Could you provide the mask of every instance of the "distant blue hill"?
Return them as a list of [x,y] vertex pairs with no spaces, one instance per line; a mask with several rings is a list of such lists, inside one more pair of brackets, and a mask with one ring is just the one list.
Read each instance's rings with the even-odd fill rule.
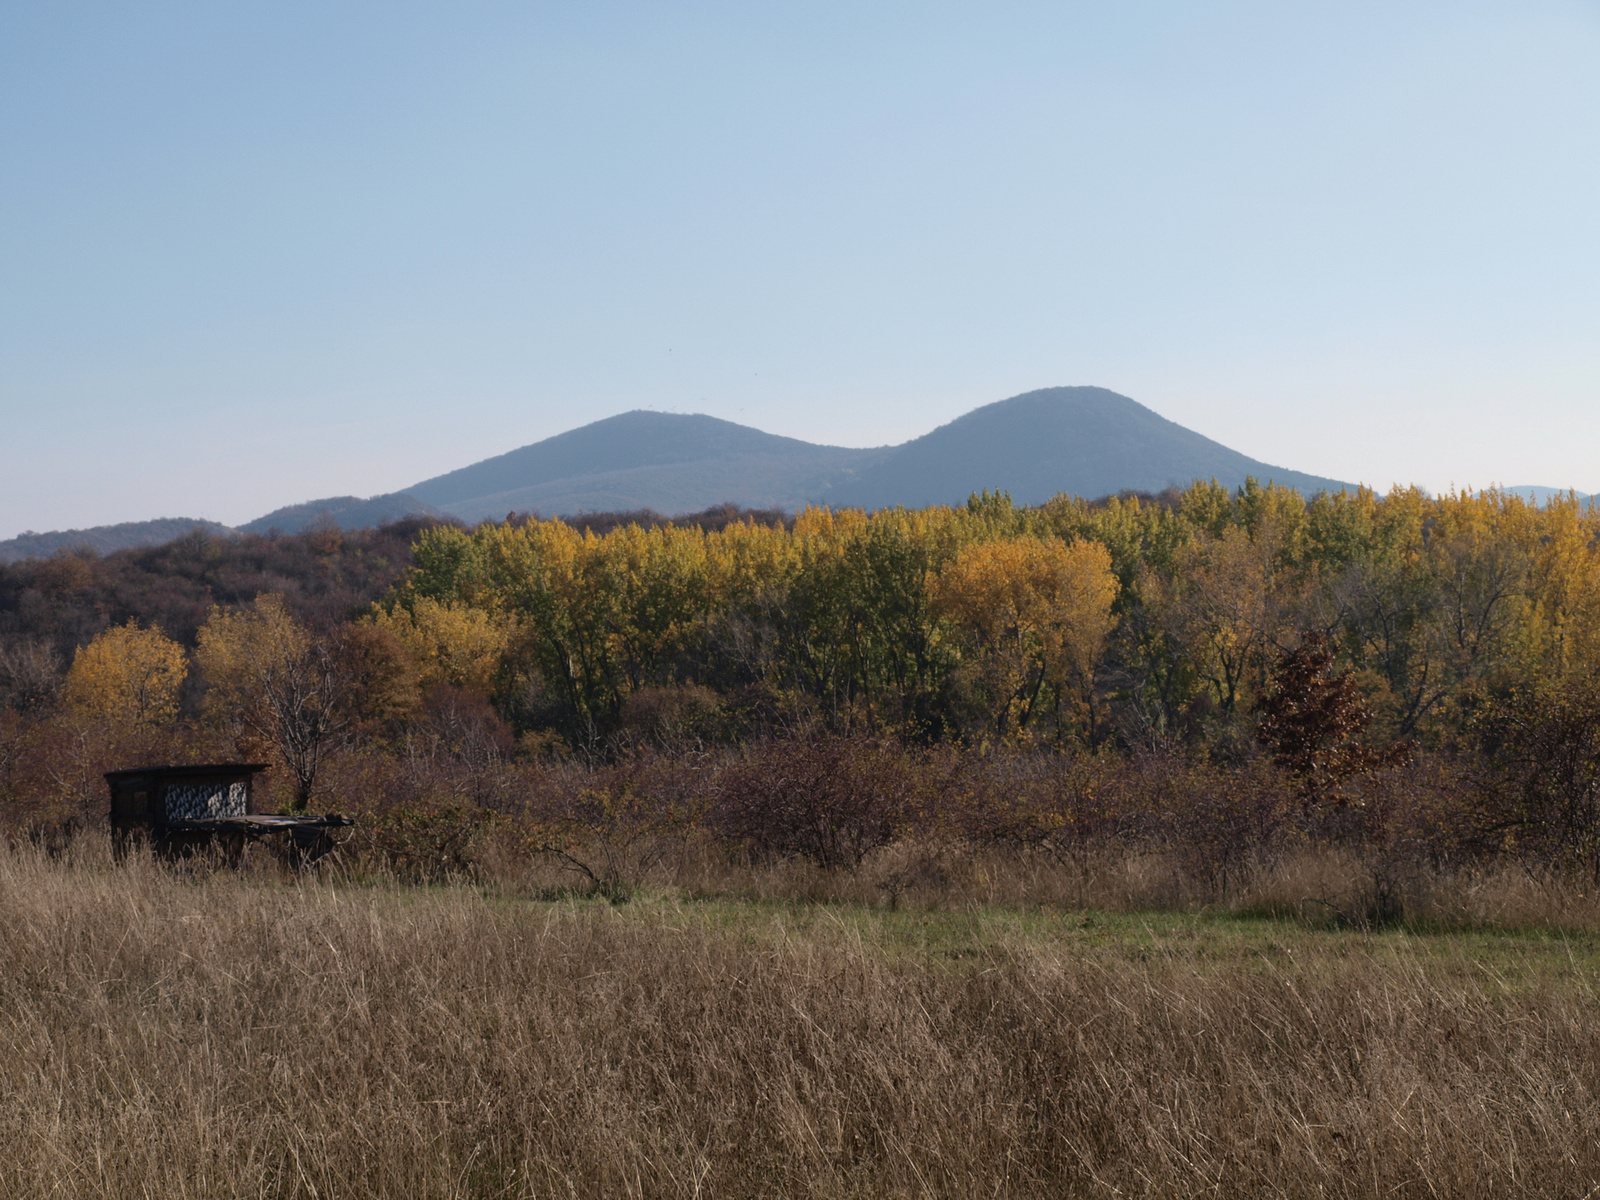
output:
[[293,534],[319,525],[350,529],[368,528],[414,516],[443,516],[438,510],[408,493],[399,492],[364,499],[353,496],[334,497],[283,507],[240,526],[240,532]]
[[[795,511],[808,504],[876,508],[962,503],[975,491],[1005,491],[1019,504],[1038,504],[1061,492],[1091,499],[1126,491],[1155,492],[1208,479],[1236,489],[1248,478],[1292,487],[1307,495],[1347,484],[1258,461],[1164,418],[1128,397],[1099,387],[1060,387],[1034,391],[989,404],[901,445],[865,449],[812,444],[705,415],[633,411],[610,417],[415,484],[404,491],[367,498],[343,495],[287,506],[241,525],[240,532],[290,534],[321,525],[355,530],[415,516],[449,516],[471,523],[518,513],[557,515],[651,510],[669,515],[700,512],[728,503],[748,509]],[[0,563],[84,545],[99,552],[168,541],[198,526],[214,534],[234,532],[213,522],[178,519],[18,537],[0,544]],[[1510,489],[1543,495],[1555,489]]]
[[984,488],[1005,490],[1020,504],[1038,504],[1061,492],[1092,499],[1125,491],[1158,492],[1169,487],[1185,487],[1197,480],[1213,480],[1234,489],[1250,478],[1297,489],[1306,495],[1348,488],[1346,483],[1262,463],[1173,422],[1127,397],[1099,387],[1061,387],[1035,391],[982,407],[909,442],[893,448],[834,493],[834,502],[870,508],[955,503]]
[[539,512],[545,515],[648,509],[670,514],[703,510],[724,502],[757,509],[793,509],[830,499],[832,492],[885,452],[820,445],[768,433],[703,414],[675,414],[636,410],[601,420],[411,486],[406,492],[468,522],[501,518],[510,512]]
[[30,531],[0,542],[0,563],[16,562],[31,558],[44,558],[61,551],[86,551],[96,554],[107,554],[121,550],[168,543],[197,529],[212,535],[231,535],[235,530],[215,522],[192,518],[165,518],[74,530],[39,533]]
[[1339,481],[1262,463],[1166,419],[1129,398],[1096,386],[1039,390],[985,406],[900,446],[860,449],[817,445],[706,416],[636,411],[614,416],[413,485],[406,493],[468,522],[534,510],[546,515],[641,509],[683,514],[728,501],[745,507],[797,509],[809,503],[875,508],[963,503],[974,491],[1007,491],[1018,504],[1036,504],[1062,492],[1093,499],[1124,491],[1157,491],[1211,478],[1233,489],[1250,477],[1298,489],[1306,495],[1349,486]]
[[1572,489],[1527,485],[1499,488],[1504,493],[1517,495],[1542,507],[1555,497],[1565,497],[1570,494],[1575,495],[1580,505],[1585,506],[1600,501],[1600,494],[1589,494],[1579,493]]

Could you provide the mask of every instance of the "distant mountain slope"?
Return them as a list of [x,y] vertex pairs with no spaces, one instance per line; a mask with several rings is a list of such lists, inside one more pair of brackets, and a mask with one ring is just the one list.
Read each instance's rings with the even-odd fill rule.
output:
[[0,542],[0,562],[15,562],[30,558],[46,557],[62,549],[72,550],[85,547],[101,555],[119,550],[167,543],[198,528],[209,534],[226,535],[236,532],[229,527],[207,520],[188,518],[165,518],[146,521],[46,533],[26,532],[14,538]]
[[1586,506],[1600,502],[1600,494],[1586,494],[1577,492],[1573,489],[1568,489],[1529,485],[1518,485],[1499,489],[1504,493],[1517,495],[1541,507],[1547,505],[1552,498],[1564,498],[1570,494],[1575,495],[1580,506]]
[[[322,522],[356,530],[416,515],[453,516],[468,522],[502,518],[511,511],[558,515],[643,510],[679,515],[730,503],[748,508],[795,510],[811,502],[871,508],[959,503],[982,489],[1007,491],[1018,504],[1036,504],[1064,492],[1092,499],[1126,490],[1153,491],[1206,478],[1237,488],[1249,477],[1293,487],[1307,494],[1348,485],[1262,463],[1166,419],[1125,396],[1095,386],[1042,389],[987,405],[900,446],[862,449],[812,444],[705,415],[632,411],[601,420],[416,484],[405,491],[368,498],[335,497],[284,507],[240,526],[241,531],[295,533]],[[214,533],[233,532],[215,522],[175,519],[45,534],[29,533],[0,544],[0,561],[12,561],[84,544],[101,552],[168,541],[197,526]],[[1542,496],[1547,489],[1512,489]]]
[[816,445],[705,416],[636,411],[605,419],[412,486],[408,493],[468,522],[535,510],[546,515],[650,508],[665,513],[687,512],[726,502],[752,507],[796,509],[811,501],[871,508],[963,502],[974,491],[1004,489],[1019,503],[1036,504],[1064,491],[1091,499],[1126,490],[1152,491],[1212,478],[1232,488],[1251,477],[1290,486],[1309,494],[1346,484],[1261,463],[1164,418],[1127,397],[1099,387],[1048,388],[987,405],[908,443],[888,448],[858,449]]
[[296,533],[320,523],[334,525],[347,530],[370,528],[410,516],[443,516],[438,510],[405,491],[363,499],[353,496],[333,497],[284,507],[240,526],[240,531],[255,533]]
[[671,414],[636,410],[593,423],[411,486],[408,493],[467,521],[501,517],[510,511],[537,511],[548,514],[644,508],[670,513],[700,510],[727,500],[750,507],[796,508],[809,501],[825,499],[830,490],[882,455],[883,451],[824,446],[775,435],[702,414]]
[[1062,387],[1034,391],[979,408],[923,436],[896,447],[833,495],[833,503],[871,508],[959,503],[976,490],[1002,488],[1019,504],[1038,504],[1061,492],[1094,499],[1126,490],[1156,491],[1209,478],[1235,488],[1249,477],[1293,487],[1308,495],[1324,489],[1336,491],[1348,484],[1264,464],[1166,419],[1125,396],[1099,387]]
[[410,516],[443,516],[447,515],[404,492],[363,499],[352,496],[330,498],[282,508],[236,528],[200,518],[171,518],[49,533],[28,532],[0,543],[0,564],[51,555],[59,550],[86,547],[101,555],[124,549],[165,544],[198,528],[208,534],[225,536],[243,532],[297,534],[319,523],[333,524],[344,530],[371,528]]

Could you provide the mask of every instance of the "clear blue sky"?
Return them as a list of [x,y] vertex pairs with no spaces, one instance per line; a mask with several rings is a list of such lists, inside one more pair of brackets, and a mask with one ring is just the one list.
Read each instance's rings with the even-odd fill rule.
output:
[[1024,3],[412,3],[44,4],[4,0],[0,29],[0,535],[176,514],[237,522],[312,496],[380,493],[612,413],[640,407],[707,412],[784,434],[855,446],[905,440],[984,402],[1045,385],[1099,383],[1254,456],[1299,470],[1378,484],[1546,484],[1600,491],[1600,4],[1568,2]]

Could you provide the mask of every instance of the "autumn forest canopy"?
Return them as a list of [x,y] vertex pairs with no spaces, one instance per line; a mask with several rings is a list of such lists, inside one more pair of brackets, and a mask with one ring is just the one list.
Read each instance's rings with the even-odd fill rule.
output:
[[[829,827],[864,821],[885,841],[914,828],[1007,829],[1021,841],[1126,835],[1211,838],[1225,818],[1189,810],[1224,793],[1239,798],[1237,841],[1332,837],[1427,847],[1427,854],[1524,854],[1600,870],[1595,717],[1600,708],[1600,514],[1560,498],[1541,508],[1509,494],[1300,493],[1254,483],[1087,502],[1063,496],[1032,508],[986,492],[961,507],[704,515],[699,520],[510,520],[471,528],[421,521],[374,532],[181,541],[100,558],[67,555],[0,568],[0,790],[10,828],[89,819],[102,807],[97,772],[134,761],[253,757],[273,764],[273,794],[282,806],[439,813],[477,824],[526,818],[543,830],[530,844],[558,846],[602,795],[670,810],[689,825],[717,828],[746,847],[772,835],[728,814],[727,777],[754,795],[783,761],[815,792],[827,776],[873,812],[805,818]],[[665,785],[648,773],[693,760],[701,774]]]

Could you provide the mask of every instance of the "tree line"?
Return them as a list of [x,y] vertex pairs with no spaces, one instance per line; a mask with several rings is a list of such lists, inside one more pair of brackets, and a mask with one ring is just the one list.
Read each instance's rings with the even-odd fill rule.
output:
[[[1066,496],[1029,509],[987,492],[958,507],[721,516],[695,521],[510,519],[469,529],[430,522],[371,535],[312,534],[229,549],[202,538],[117,560],[115,579],[145,579],[146,606],[106,604],[105,561],[62,556],[0,578],[0,787],[11,798],[91,793],[95,766],[114,757],[257,756],[277,763],[287,804],[316,802],[328,762],[353,751],[399,763],[445,754],[476,803],[510,785],[494,773],[512,762],[582,761],[598,771],[641,754],[674,756],[820,735],[982,755],[1162,756],[1223,770],[1271,763],[1306,809],[1345,807],[1357,780],[1417,762],[1467,764],[1500,800],[1470,803],[1474,836],[1560,844],[1600,861],[1600,736],[1600,515],[1569,497],[1538,506],[1506,493],[1347,492],[1313,497],[1254,483],[1087,502]],[[36,630],[97,618],[100,628],[64,655]],[[218,595],[223,563],[232,563],[232,591]]]
[[557,520],[424,530],[414,546],[415,566],[367,619],[394,634],[438,681],[484,691],[519,729],[554,729],[572,746],[600,743],[629,724],[630,708],[666,689],[704,689],[723,707],[816,720],[841,731],[886,731],[910,740],[1031,741],[1060,745],[1185,746],[1225,759],[1249,753],[1275,670],[1310,637],[1323,638],[1369,710],[1373,737],[1451,747],[1485,706],[1519,692],[1559,690],[1600,667],[1600,517],[1569,498],[1540,507],[1503,492],[1431,497],[1416,489],[1316,496],[1252,483],[1235,492],[1207,483],[1161,497],[1127,497],[1092,503],[1066,497],[1023,510],[1001,495],[975,496],[965,507],[875,512],[807,510],[790,525],[731,524],[721,529],[627,525],[599,537]]

